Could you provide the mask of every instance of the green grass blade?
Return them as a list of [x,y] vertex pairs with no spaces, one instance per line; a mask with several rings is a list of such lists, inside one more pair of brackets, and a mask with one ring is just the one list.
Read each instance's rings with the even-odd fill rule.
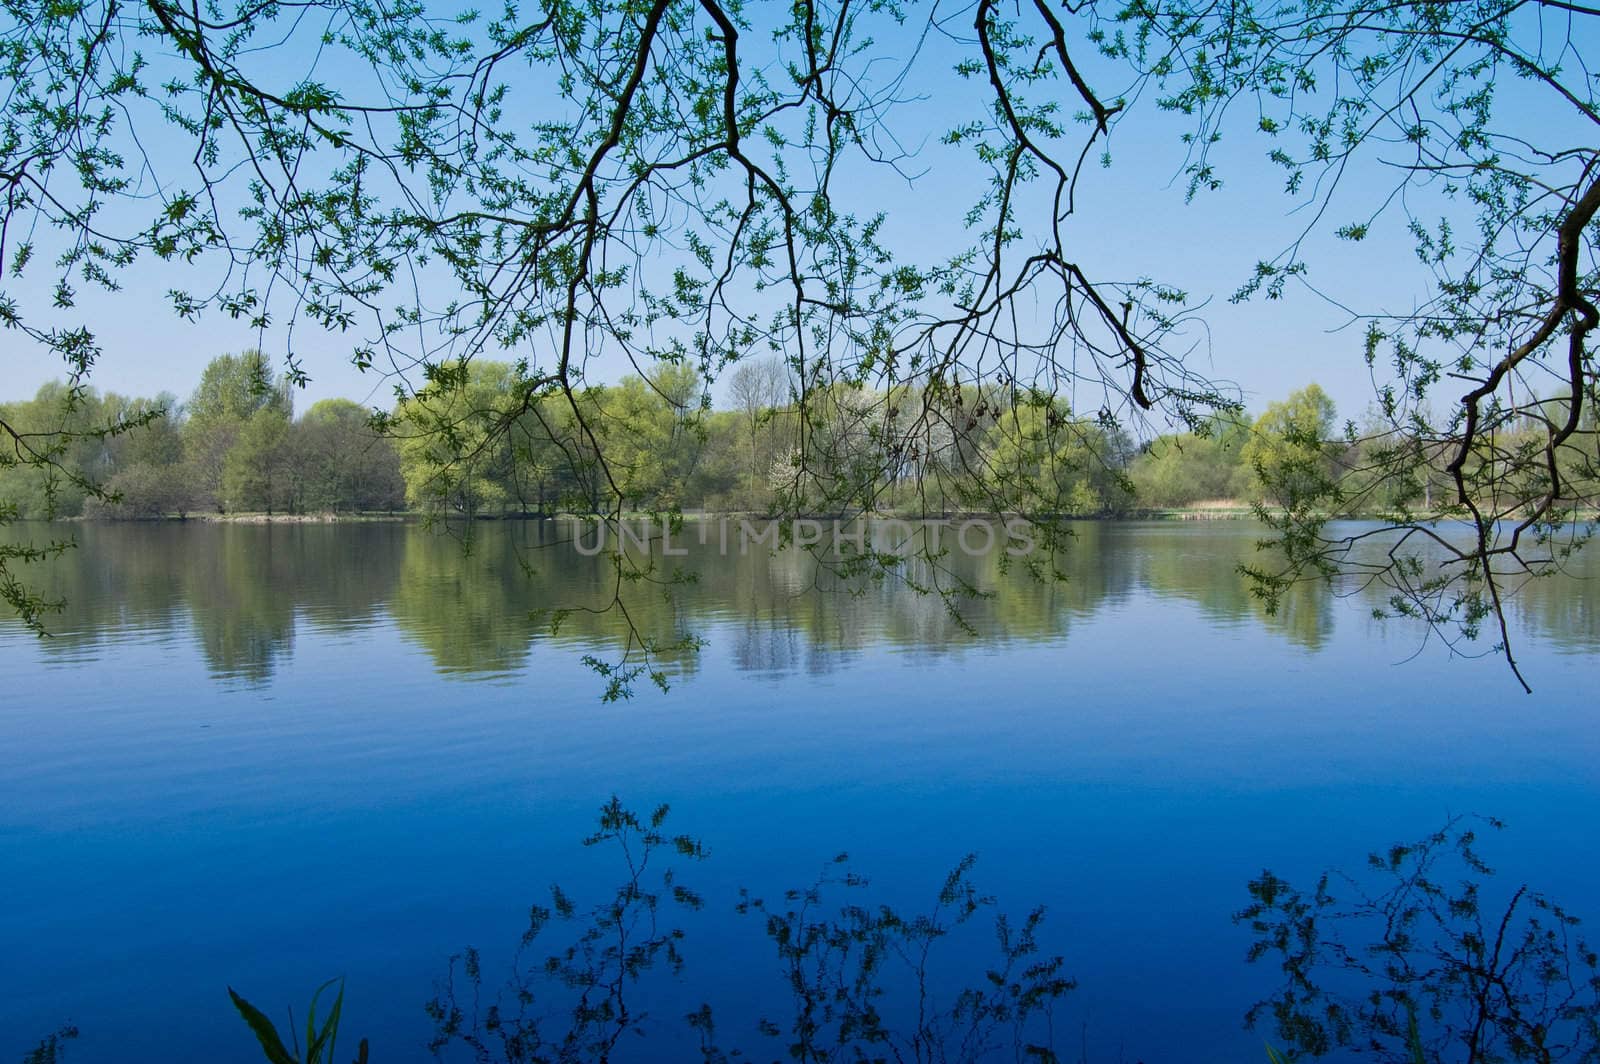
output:
[[[307,1064],[321,1064],[334,1056],[337,1033],[341,1015],[344,989],[342,980],[331,980],[319,989],[313,998],[310,1013],[308,1017]],[[335,983],[339,982],[339,989],[327,1017],[320,1030],[314,1032],[316,1003],[322,992]]]
[[1408,1023],[1407,1046],[1411,1064],[1427,1064],[1426,1058],[1417,1022],[1415,1009],[1408,1009]]

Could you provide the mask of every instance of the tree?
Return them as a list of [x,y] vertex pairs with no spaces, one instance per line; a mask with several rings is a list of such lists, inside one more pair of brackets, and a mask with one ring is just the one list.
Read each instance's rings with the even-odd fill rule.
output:
[[[183,431],[185,459],[198,502],[227,512],[243,496],[263,503],[262,486],[268,478],[265,453],[260,450],[273,426],[286,425],[293,414],[289,380],[274,373],[268,360],[256,349],[237,355],[222,355],[208,363],[184,411],[186,416]],[[248,460],[242,457],[234,463],[233,491],[225,484],[231,454],[246,427],[258,414],[262,416],[253,444],[257,452]],[[267,504],[252,508],[268,509]]]
[[310,511],[391,511],[403,507],[406,498],[399,454],[391,440],[372,430],[370,412],[348,400],[334,399],[317,402],[291,427],[289,445],[298,474],[300,506]]
[[276,512],[294,510],[299,496],[298,470],[288,449],[290,425],[278,409],[264,408],[257,411],[243,424],[226,455],[223,472],[221,500],[227,510]]
[[1198,432],[1165,435],[1153,440],[1131,466],[1129,472],[1139,503],[1146,506],[1181,507],[1205,500],[1235,499],[1248,497],[1253,488],[1251,468],[1244,461],[1243,452],[1250,433],[1249,425],[1234,415],[1222,414],[1201,425]]
[[286,421],[292,416],[292,398],[289,381],[275,374],[268,359],[258,350],[251,349],[237,355],[222,355],[208,362],[186,407],[186,413],[192,424],[222,421],[245,422],[259,411],[270,410]]
[[[103,466],[109,446],[118,438],[148,425],[162,413],[154,408],[135,409],[106,420],[98,395],[82,381],[86,363],[63,383],[45,385],[30,403],[0,404],[0,529],[26,517],[51,518],[75,513],[87,501],[111,503],[114,495],[93,478],[97,466]],[[27,568],[60,556],[73,545],[69,540],[7,537],[0,543],[0,598],[30,630],[43,635],[46,615],[62,608],[62,601],[46,599],[22,577]]]
[[1122,509],[1131,493],[1118,465],[1112,465],[1108,456],[1117,455],[1118,445],[1107,438],[1106,427],[1075,417],[1061,405],[1040,394],[1034,401],[1007,412],[993,426],[985,459],[987,481],[1008,485],[1026,505],[1019,507],[1024,514],[1041,518],[1094,516]]
[[185,465],[179,403],[172,393],[161,393],[154,400],[107,398],[116,405],[118,418],[147,420],[139,428],[110,440],[106,467],[101,475],[111,497],[86,499],[84,510],[85,515],[127,518],[148,518],[174,514],[184,516],[195,507],[189,466]]
[[704,441],[704,430],[701,418],[701,379],[692,367],[661,365],[648,379],[630,375],[614,388],[595,389],[591,394],[600,451],[604,454],[608,488],[625,507],[654,510],[677,508]]
[[469,365],[443,367],[434,373],[433,383],[399,404],[388,429],[398,437],[407,499],[415,507],[429,514],[475,513],[504,508],[509,498],[511,456],[505,433],[495,430],[496,405],[516,389],[517,368],[507,364],[478,361]]
[[120,470],[105,481],[113,497],[89,510],[92,514],[123,518],[157,518],[172,515],[184,517],[196,508],[183,466],[137,463]]
[[[705,412],[699,419],[702,438],[684,489],[683,506],[722,511],[763,509],[769,502],[763,481],[753,481],[750,476],[745,431],[748,427],[741,410]],[[763,432],[762,449],[776,451],[771,446],[771,433]]]
[[1272,403],[1258,419],[1240,453],[1244,464],[1254,472],[1259,488],[1269,500],[1284,508],[1294,510],[1331,501],[1337,490],[1330,450],[1336,412],[1334,404],[1318,385],[1312,384],[1291,394],[1285,401]]
[[747,435],[749,480],[752,486],[762,484],[777,452],[772,430],[778,408],[786,402],[789,390],[788,371],[783,361],[775,356],[737,363],[730,377],[729,392],[735,410],[741,416],[743,428]]
[[[170,395],[153,400],[125,397],[65,381],[46,383],[31,400],[2,406],[5,422],[19,434],[10,454],[0,450],[0,497],[10,500],[19,517],[38,519],[75,516],[119,505],[118,489],[109,483],[116,474],[136,465],[165,466],[177,460],[181,447],[167,413],[173,405]],[[37,446],[52,457],[48,461],[30,460],[30,448]]]
[[[85,444],[95,449],[100,441],[80,436],[93,422],[99,404],[96,396],[86,392],[81,398],[69,400],[69,385],[50,383],[42,386],[31,401],[8,404],[2,413],[9,430],[15,434],[12,451],[0,459],[0,489],[20,518],[45,518],[76,515],[81,508],[92,471],[80,469],[87,462],[92,464],[93,456],[85,452]],[[27,461],[27,448],[35,444],[41,447],[56,446],[56,464]],[[83,482],[65,473],[65,468],[79,473]]]

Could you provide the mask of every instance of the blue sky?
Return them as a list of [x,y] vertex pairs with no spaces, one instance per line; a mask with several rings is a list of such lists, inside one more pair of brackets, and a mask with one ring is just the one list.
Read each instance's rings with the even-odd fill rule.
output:
[[[1264,161],[1269,144],[1237,122],[1215,151],[1226,185],[1186,203],[1181,136],[1189,127],[1184,120],[1156,111],[1147,98],[1112,134],[1110,168],[1091,168],[1079,192],[1080,213],[1070,222],[1071,254],[1091,276],[1124,279],[1147,276],[1177,285],[1208,304],[1190,358],[1201,373],[1236,383],[1253,410],[1314,380],[1333,396],[1343,417],[1359,417],[1374,393],[1361,353],[1361,332],[1336,305],[1293,284],[1284,300],[1230,305],[1228,298],[1261,258],[1270,258],[1291,242],[1306,224],[1305,199],[1284,195],[1281,172]],[[194,324],[178,319],[166,305],[166,289],[197,283],[158,263],[131,272],[124,291],[110,297],[84,292],[81,314],[98,331],[105,353],[92,378],[97,387],[126,394],[186,393],[210,357],[258,345],[279,356],[290,341],[211,314]],[[907,143],[922,146],[916,163],[927,171],[911,183],[880,166],[851,176],[858,201],[887,210],[889,239],[909,251],[933,256],[962,238],[960,220],[978,189],[975,172],[937,143],[937,133],[980,84],[944,78],[956,49],[935,38],[922,57],[930,76],[921,98],[903,106],[894,120]],[[1325,235],[1337,223],[1363,217],[1395,179],[1376,159],[1348,174],[1322,232],[1304,246],[1312,283],[1343,305],[1392,312],[1409,310],[1425,297],[1427,280],[1397,219],[1358,246]],[[340,396],[387,407],[394,383],[348,364],[349,339],[302,326],[292,341],[311,382],[296,400],[301,410],[323,397]],[[0,399],[22,398],[63,372],[59,362],[44,352],[9,342]],[[1126,77],[1095,61],[1087,43],[1077,48],[1091,66],[1091,79],[1111,96]],[[614,379],[629,367],[601,355],[591,377]],[[0,286],[27,297],[30,287],[7,278]],[[910,51],[911,38],[894,44]]]
[[[1085,261],[1103,263],[1109,277],[1153,276],[1183,286],[1194,298],[1211,300],[1203,315],[1209,334],[1193,356],[1200,371],[1239,383],[1253,409],[1315,379],[1334,396],[1343,414],[1354,414],[1372,398],[1371,380],[1360,358],[1361,331],[1344,329],[1349,317],[1297,285],[1280,301],[1255,300],[1235,307],[1227,298],[1250,273],[1257,259],[1273,255],[1299,232],[1291,201],[1279,193],[1277,177],[1245,157],[1225,188],[1186,205],[1176,163],[1180,156],[1173,144],[1130,144],[1131,123],[1114,140],[1114,166],[1092,174],[1083,195],[1084,215],[1074,225]],[[164,293],[183,279],[158,269],[129,277],[123,292],[108,296],[85,292],[81,306],[98,331],[105,353],[92,378],[98,389],[144,395],[189,389],[211,357],[262,344],[257,330],[214,314],[189,323],[172,313]],[[1356,249],[1329,239],[1311,242],[1312,279],[1352,304],[1397,309],[1422,293],[1423,279],[1407,242],[1393,239],[1384,255],[1371,243]],[[348,364],[348,341],[303,326],[295,342],[312,381],[297,398],[297,409],[334,395],[386,406],[392,382]],[[892,225],[925,226],[934,218],[955,226],[968,204],[958,191],[930,178],[908,187],[893,179],[881,181]],[[64,372],[59,359],[33,345],[12,343],[0,399],[22,398]],[[263,346],[273,356],[283,353],[270,332]]]

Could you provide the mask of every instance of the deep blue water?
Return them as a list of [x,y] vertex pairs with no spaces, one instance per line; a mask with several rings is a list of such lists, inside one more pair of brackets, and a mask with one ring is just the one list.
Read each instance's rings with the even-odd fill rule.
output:
[[345,1039],[369,1035],[375,1061],[425,1060],[426,1000],[453,951],[480,945],[491,980],[552,880],[589,899],[616,875],[615,864],[578,844],[609,794],[639,808],[671,803],[669,827],[701,837],[713,857],[684,873],[707,896],[708,910],[689,921],[687,974],[657,991],[659,1036],[626,1059],[658,1059],[687,1051],[676,1018],[692,1000],[713,999],[736,1035],[773,999],[777,968],[755,922],[732,915],[737,885],[771,896],[806,882],[839,850],[873,878],[873,898],[919,905],[964,852],[979,854],[974,880],[1013,913],[1047,904],[1046,942],[1080,983],[1057,1016],[1063,1043],[1098,1061],[1261,1061],[1264,1034],[1243,1029],[1243,1012],[1273,981],[1242,962],[1249,935],[1230,921],[1262,867],[1301,879],[1472,811],[1505,818],[1510,828],[1485,847],[1494,865],[1600,921],[1600,734],[1595,703],[1600,595],[1592,578],[1542,587],[1514,617],[1518,652],[1537,693],[1524,696],[1500,660],[1452,657],[1406,623],[1371,619],[1372,598],[1312,592],[1267,618],[1232,574],[1257,532],[1225,524],[1092,526],[1062,589],[1004,582],[967,636],[910,591],[887,589],[862,598],[806,590],[775,562],[690,559],[711,577],[683,590],[675,621],[706,640],[694,661],[672,665],[673,687],[607,705],[581,655],[614,648],[615,633],[595,625],[546,639],[527,613],[587,584],[571,558],[528,578],[492,549],[465,558],[416,527],[87,529],[55,578],[71,602],[48,641],[0,628],[0,1060],[12,1060],[64,1020],[82,1029],[70,1061],[253,1060],[251,1040],[225,997],[230,984],[278,1017],[331,975],[347,979]]

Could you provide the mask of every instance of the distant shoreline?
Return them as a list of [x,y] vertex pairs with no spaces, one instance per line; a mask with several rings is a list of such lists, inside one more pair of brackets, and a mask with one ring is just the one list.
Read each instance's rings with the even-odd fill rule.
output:
[[[68,517],[39,523],[137,524],[337,524],[360,523],[419,523],[429,519],[427,514],[413,511],[345,513],[333,512],[286,514],[212,512],[121,517],[104,515]],[[1252,520],[1257,516],[1247,503],[1234,505],[1208,505],[1199,507],[1134,509],[1114,514],[1076,515],[1061,518],[1065,521],[1104,522]],[[817,513],[775,515],[732,510],[684,512],[680,518],[687,523],[731,519],[782,520],[797,516],[812,519],[841,519],[843,514]],[[954,511],[913,515],[889,512],[866,515],[871,520],[963,519],[967,520],[1002,519],[1016,515]],[[484,522],[523,521],[595,520],[591,515],[519,513],[479,514],[471,520]],[[660,517],[645,511],[631,511],[622,515],[625,521]],[[29,523],[40,519],[23,519]],[[459,520],[458,514],[448,520]]]
[[421,520],[423,515],[405,512],[387,513],[326,513],[288,514],[244,513],[240,514],[204,513],[131,516],[123,517],[102,515],[69,517],[39,523],[124,524],[176,524],[191,523],[214,524],[333,524],[356,523],[403,523]]

